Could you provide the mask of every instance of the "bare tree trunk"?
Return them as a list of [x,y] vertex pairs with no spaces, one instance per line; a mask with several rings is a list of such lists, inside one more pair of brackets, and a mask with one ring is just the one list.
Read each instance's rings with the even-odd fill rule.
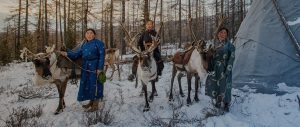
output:
[[55,10],[56,8],[55,17],[56,18],[55,21],[56,25],[55,26],[55,44],[57,48],[58,46],[58,2],[59,1],[55,0]]
[[78,5],[77,4],[77,0],[75,0],[75,4],[74,2],[75,8],[73,9],[75,9],[73,14],[74,18],[73,16],[74,19],[73,23],[74,21],[74,35],[73,33],[74,37],[74,40],[76,43],[77,39],[77,24],[76,19],[77,21],[77,14],[76,16]]
[[179,43],[178,48],[179,48],[183,47],[181,46],[182,44],[182,38],[181,33],[182,29],[181,24],[181,11],[182,9],[181,6],[182,8],[181,4],[181,0],[179,0],[179,27],[178,25],[179,29],[178,29]]
[[[163,0],[161,0],[160,3],[161,4],[160,7],[160,22],[163,22]],[[165,27],[163,27],[162,30],[162,46],[165,42]]]
[[19,10],[18,17],[18,26],[17,30],[18,28],[17,37],[17,41],[15,51],[15,57],[16,59],[18,55],[17,55],[20,49],[20,41],[21,35],[20,37],[21,30],[20,32],[21,28],[21,11],[22,7],[21,4],[21,0],[19,0],[19,8],[18,12]]
[[245,18],[246,14],[246,4],[245,0],[243,2],[243,20]]
[[[67,19],[66,10],[66,0],[63,0],[63,3],[64,7],[63,5],[64,9],[63,7],[64,19],[64,33],[63,42],[65,46],[66,41],[67,33],[66,35],[67,31],[67,21],[66,17]],[[68,48],[67,46],[66,48]]]
[[48,45],[48,35],[49,37],[48,28],[48,19],[47,4],[47,0],[45,0],[44,7],[44,9],[45,13],[44,11],[45,15],[45,30],[44,35],[45,33],[44,37],[45,35],[44,41],[44,45]]
[[156,0],[156,4],[155,9],[154,18],[153,22],[154,20],[154,29],[155,27],[156,21],[156,17],[158,4],[158,0]]
[[[121,41],[122,54],[126,54],[126,46],[124,38],[125,34],[124,31],[121,31],[121,37],[120,41]],[[125,0],[122,0],[122,23],[124,26],[125,22]]]
[[149,1],[148,0],[144,0],[144,13],[143,11],[144,17],[143,25],[144,27],[146,23],[149,19]]
[[243,0],[240,0],[240,7],[239,5],[240,9],[240,17],[239,24],[242,22],[243,18],[243,12],[244,14],[243,9]]
[[39,0],[39,5],[38,18],[37,31],[36,29],[37,39],[36,37],[37,41],[36,43],[37,47],[36,52],[40,52],[42,47],[41,43],[40,45],[41,41],[41,28],[42,16],[41,12],[42,14],[42,0]]
[[114,48],[115,47],[114,44],[113,29],[113,0],[111,0],[110,9],[110,47],[108,48]]
[[64,46],[65,47],[64,39],[62,27],[62,20],[61,7],[61,0],[59,0],[59,24],[60,28],[59,26],[60,30],[60,41],[61,39],[60,43],[61,41],[61,46]]
[[105,13],[105,33],[104,31],[105,35],[104,34],[105,37],[106,48],[111,47],[109,46],[108,37],[108,10],[106,10]]
[[221,16],[225,15],[224,14],[224,0],[221,0]]
[[[104,0],[102,0],[101,5],[101,13],[102,11],[101,16],[101,21],[102,19],[101,24],[101,38],[104,39],[104,12],[105,14],[104,9]],[[106,41],[105,39],[104,41]]]
[[[191,10],[191,2],[192,1],[188,0],[188,18],[191,18],[192,21]],[[193,36],[192,38],[192,34],[190,34],[190,36],[189,40],[192,40]],[[191,23],[193,22],[189,22]],[[193,24],[191,24],[191,25],[192,25]]]
[[26,8],[25,17],[25,42],[27,45],[28,41],[28,18],[29,12],[28,11],[29,5],[28,0],[26,0],[26,6],[25,10]]
[[229,19],[230,13],[230,4],[229,0],[227,2],[227,16]]
[[235,0],[232,0],[232,16],[231,27],[232,25],[231,30],[232,28],[231,32],[233,33],[232,36],[233,37],[234,32],[235,34],[235,6],[236,8],[235,4]]
[[[132,30],[134,31],[135,30],[135,25],[137,25],[135,24],[135,2],[133,0],[132,9],[134,10],[132,12],[133,12],[133,18],[132,18],[132,21],[133,23],[132,24],[133,26],[132,26]],[[128,26],[131,26],[128,24]],[[130,27],[129,27],[130,28]],[[130,30],[130,29],[129,29]]]
[[216,10],[215,19],[215,24],[217,28],[218,26],[218,0],[215,0],[215,12]]

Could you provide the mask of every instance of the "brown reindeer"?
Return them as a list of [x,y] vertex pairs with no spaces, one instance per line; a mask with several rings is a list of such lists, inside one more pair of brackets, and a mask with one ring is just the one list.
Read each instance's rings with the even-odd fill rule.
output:
[[111,49],[106,49],[105,60],[105,72],[107,72],[107,70],[110,66],[112,69],[112,73],[109,79],[112,80],[112,78],[114,74],[115,71],[118,70],[119,81],[121,80],[120,75],[120,70],[119,66],[120,62],[119,58],[120,52],[119,54],[119,49],[115,48],[109,48]]
[[187,46],[186,50],[182,52],[176,52],[173,57],[172,62],[173,60],[173,65],[171,82],[171,86],[169,98],[169,101],[173,100],[173,87],[174,79],[178,71],[180,72],[178,75],[178,81],[180,93],[181,96],[184,97],[184,95],[182,91],[181,82],[181,77],[182,79],[183,75],[181,72],[185,71],[187,73],[188,89],[187,105],[191,104],[190,94],[191,90],[191,80],[192,76],[195,76],[195,94],[194,99],[197,103],[199,101],[198,94],[199,81],[204,82],[205,79],[207,74],[208,69],[210,66],[209,62],[211,61],[213,54],[212,48],[209,48],[205,50],[206,44],[203,40],[198,41],[192,29],[191,20],[189,16],[189,24],[190,32],[194,40],[194,42],[189,46]]
[[[49,83],[53,83],[56,85],[59,95],[59,103],[57,108],[55,112],[55,115],[61,113],[65,107],[65,104],[64,97],[67,85],[67,83],[70,78],[72,70],[64,67],[59,67],[59,62],[60,64],[63,60],[66,64],[69,64],[66,66],[71,66],[73,63],[65,57],[58,55],[54,52],[55,45],[51,48],[47,48],[46,53],[40,53],[36,54],[26,53],[24,52],[29,52],[29,50],[25,50],[21,53],[23,58],[29,58],[33,61],[35,68],[35,79],[34,83],[37,85],[43,85]],[[76,73],[78,75],[80,74],[80,70],[78,69],[77,68]]]
[[159,32],[158,33],[153,39],[153,41],[150,47],[149,47],[144,51],[139,50],[136,46],[133,46],[133,42],[135,41],[137,35],[132,39],[127,31],[121,23],[121,25],[122,27],[125,32],[127,37],[129,41],[127,44],[136,54],[138,61],[137,74],[138,80],[140,80],[142,84],[143,89],[145,98],[145,106],[143,110],[144,112],[149,111],[150,108],[148,100],[147,87],[148,82],[151,82],[152,86],[152,92],[149,98],[149,101],[152,102],[154,98],[154,94],[156,93],[155,82],[155,81],[157,77],[157,67],[156,62],[153,56],[153,51],[159,44],[160,43],[158,38]]

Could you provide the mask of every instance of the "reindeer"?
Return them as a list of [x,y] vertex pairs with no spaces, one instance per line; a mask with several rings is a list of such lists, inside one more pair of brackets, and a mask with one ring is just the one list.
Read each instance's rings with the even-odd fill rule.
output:
[[121,25],[122,27],[125,32],[127,37],[129,41],[129,43],[127,43],[128,47],[130,47],[136,54],[138,61],[138,66],[137,70],[138,80],[140,80],[142,84],[142,88],[144,92],[145,100],[145,106],[143,110],[143,112],[149,111],[150,108],[148,100],[147,87],[148,82],[151,82],[152,86],[152,92],[149,98],[149,101],[152,102],[154,98],[155,92],[156,94],[155,81],[157,77],[157,67],[156,62],[153,56],[153,52],[154,50],[159,44],[160,43],[158,37],[159,32],[162,25],[160,27],[156,36],[152,39],[153,41],[150,47],[148,48],[144,51],[139,50],[136,46],[133,46],[133,43],[136,39],[136,37],[138,34],[133,37],[135,38],[132,39],[127,31],[121,23]]
[[[120,62],[119,58],[120,52],[119,54],[119,49],[115,48],[109,48],[111,49],[106,49],[105,62],[105,72],[107,72],[108,67],[111,67],[112,69],[112,73],[109,79],[112,80],[112,78],[114,74],[115,71],[118,70],[119,81],[121,80],[120,77],[120,70],[119,66]],[[117,69],[114,68],[117,67]]]
[[[34,81],[36,85],[43,85],[48,83],[52,84],[53,82],[56,86],[59,94],[59,103],[57,108],[54,114],[56,115],[62,112],[64,111],[62,110],[66,107],[65,104],[64,97],[68,80],[70,79],[71,73],[72,70],[66,68],[58,67],[59,62],[62,60],[66,61],[69,64],[73,64],[72,62],[65,57],[58,55],[55,51],[54,53],[55,45],[53,45],[52,48],[47,47],[49,48],[46,49],[46,53],[42,53],[34,54],[31,52],[26,48],[27,50],[22,50],[21,52],[21,56],[26,58],[27,57],[34,61],[33,62],[35,67],[35,81]],[[80,70],[78,69],[77,68],[76,73],[78,75],[80,74]]]
[[203,40],[197,41],[196,37],[191,28],[191,19],[190,17],[189,23],[190,31],[194,40],[194,41],[190,46],[186,46],[186,48],[183,52],[179,52],[181,51],[175,53],[172,59],[173,65],[171,83],[171,85],[169,97],[169,101],[173,101],[173,87],[174,79],[178,71],[180,72],[178,75],[178,81],[180,93],[181,96],[184,97],[184,94],[182,90],[181,83],[181,79],[183,76],[182,72],[187,72],[188,90],[187,105],[190,105],[191,103],[190,95],[191,91],[191,80],[192,76],[195,76],[195,94],[194,99],[197,103],[199,100],[198,95],[199,81],[204,82],[205,79],[208,71],[211,68],[210,63],[211,60],[213,55],[213,49],[210,45],[209,47],[205,49],[206,45],[206,44]]

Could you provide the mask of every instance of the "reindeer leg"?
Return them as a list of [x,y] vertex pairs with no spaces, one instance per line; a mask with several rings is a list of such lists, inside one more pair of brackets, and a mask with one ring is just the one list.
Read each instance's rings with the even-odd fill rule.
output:
[[147,87],[145,83],[142,82],[143,88],[143,90],[145,94],[144,93],[145,99],[145,108],[144,106],[143,112],[145,112],[149,111],[150,107],[148,101],[147,91]]
[[158,94],[156,88],[155,81],[152,81],[152,91],[154,96],[158,96]]
[[112,63],[111,67],[112,69],[112,73],[110,77],[110,82],[112,79],[115,71],[115,67]]
[[191,103],[190,95],[191,89],[191,81],[192,77],[191,73],[187,73],[188,87],[188,92],[187,103],[188,107]]
[[198,95],[198,91],[200,78],[197,73],[196,75],[195,73],[195,94],[194,99],[197,103],[199,100]]
[[117,62],[117,67],[119,79],[119,81],[121,81],[120,72],[119,62],[118,64]]
[[108,66],[110,65],[105,65],[105,69],[104,72],[106,73],[108,69]]
[[150,98],[149,101],[150,102],[152,102],[154,98],[155,94],[157,94],[155,86],[155,81],[151,81],[152,87],[152,92],[149,98]]
[[177,77],[179,86],[180,93],[181,97],[184,97],[185,96],[183,92],[181,83],[181,79],[184,75],[181,73],[179,73]]
[[173,100],[173,96],[172,91],[173,93],[173,87],[174,79],[176,75],[177,71],[174,63],[172,70],[171,84],[170,92],[169,97],[169,101],[172,101]]
[[59,104],[54,114],[56,115],[62,112],[64,111],[62,110],[66,107],[65,106],[64,96],[67,84],[67,80],[68,82],[67,78],[64,82],[59,81],[61,80],[56,80],[55,83],[56,84],[59,95]]
[[64,97],[67,85],[68,79],[67,79],[63,82],[62,87],[62,92],[61,90],[62,94],[62,103],[63,109],[66,107],[64,99]]
[[57,108],[54,114],[56,115],[62,112],[63,112],[63,105],[62,107],[63,102],[62,93],[62,85],[61,81],[57,80],[55,82],[58,92],[59,96],[59,103]]

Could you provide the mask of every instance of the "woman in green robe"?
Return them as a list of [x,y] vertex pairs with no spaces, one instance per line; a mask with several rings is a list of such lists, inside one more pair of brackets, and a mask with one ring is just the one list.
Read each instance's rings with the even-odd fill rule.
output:
[[211,66],[213,70],[211,74],[207,77],[205,90],[205,94],[211,97],[216,100],[215,106],[219,108],[221,108],[221,104],[223,101],[224,105],[224,110],[229,112],[229,108],[231,100],[232,78],[232,71],[233,63],[235,56],[235,48],[228,39],[228,36],[229,32],[227,28],[223,27],[218,30],[217,34],[217,38],[214,42],[215,52],[213,56],[213,58],[211,62]]

